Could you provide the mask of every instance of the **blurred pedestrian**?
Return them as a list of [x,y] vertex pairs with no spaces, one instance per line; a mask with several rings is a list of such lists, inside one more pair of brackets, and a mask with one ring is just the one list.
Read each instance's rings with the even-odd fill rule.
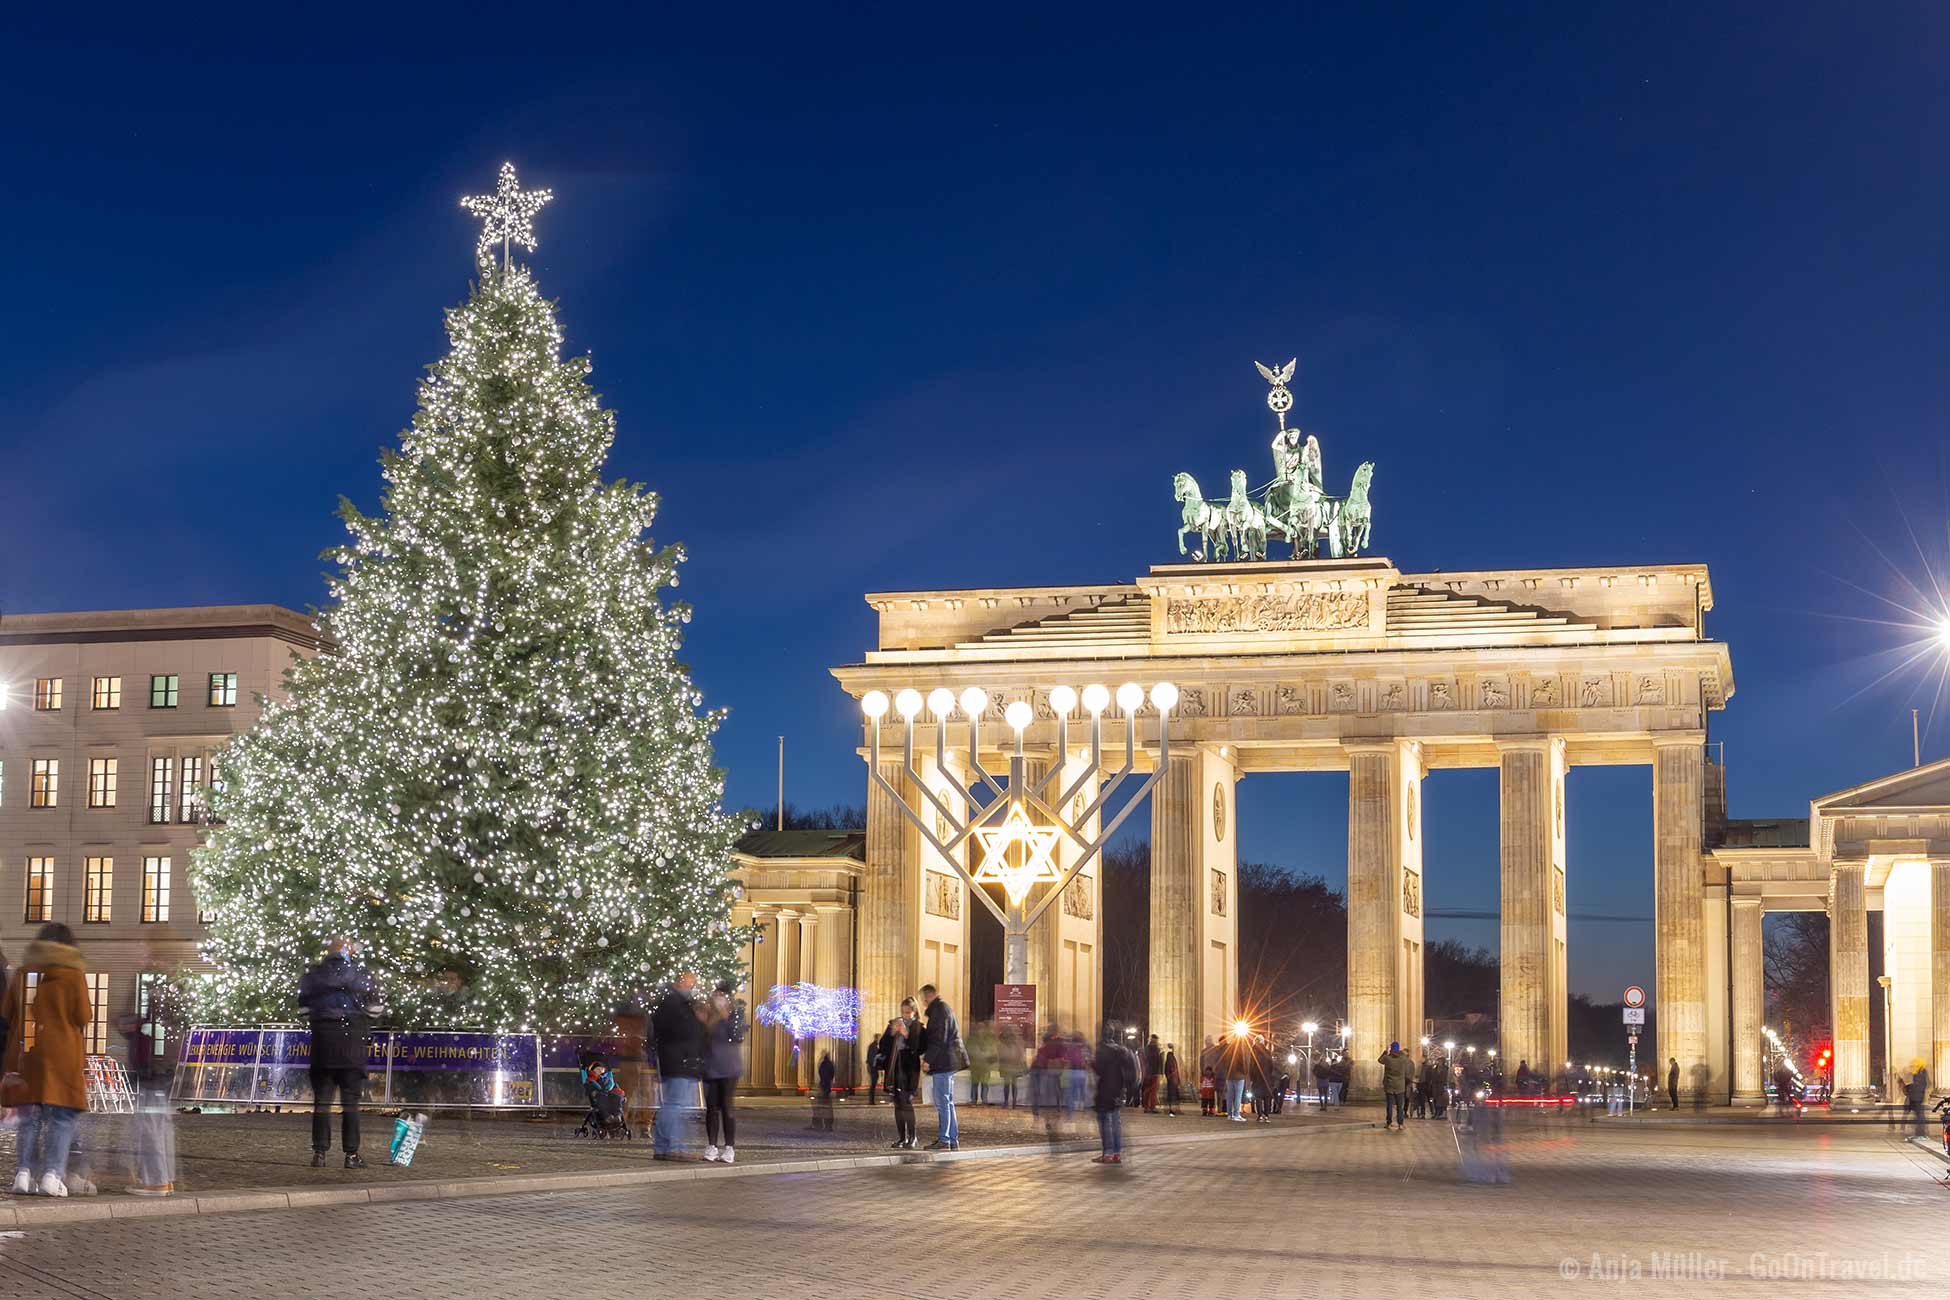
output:
[[1001,1105],[1007,1109],[1019,1105],[1019,1090],[1026,1067],[1026,1051],[1020,1034],[1014,1025],[1009,1025],[997,1037],[998,1068],[1002,1088]]
[[884,1059],[882,1055],[883,1037],[872,1040],[866,1048],[865,1062],[869,1080],[869,1091],[868,1102],[869,1106],[878,1104],[877,1095],[880,1079],[884,1066]]
[[1679,1102],[1679,1087],[1680,1077],[1679,1064],[1676,1057],[1670,1058],[1667,1080],[1667,1089],[1671,1108],[1677,1110]]
[[1243,1112],[1244,1098],[1251,1070],[1251,1045],[1244,1035],[1235,1032],[1227,1037],[1218,1058],[1226,1116],[1230,1122],[1248,1122]]
[[968,1068],[968,1054],[954,1010],[931,983],[920,989],[926,1019],[921,1032],[920,1052],[923,1066],[930,1076],[930,1088],[937,1115],[937,1137],[928,1149],[958,1150],[959,1136],[955,1098],[955,1074]]
[[1093,1063],[1096,1073],[1095,1106],[1102,1151],[1092,1162],[1103,1164],[1121,1164],[1123,1145],[1120,1107],[1134,1082],[1131,1051],[1116,1040],[1114,1029],[1106,1025],[1098,1046]]
[[352,939],[340,936],[329,941],[325,957],[305,972],[298,985],[297,999],[310,1024],[309,1078],[313,1092],[312,1141],[312,1168],[323,1168],[331,1145],[330,1112],[335,1095],[341,1110],[341,1145],[346,1169],[362,1168],[360,1118],[361,1095],[367,1079],[367,1037],[375,1004],[375,984],[366,969],[353,960],[356,951]]
[[1924,1062],[1919,1058],[1911,1061],[1912,1074],[1905,1084],[1905,1099],[1907,1107],[1913,1117],[1915,1135],[1921,1137],[1928,1136],[1927,1101],[1930,1081],[1929,1074]]
[[1199,1086],[1200,1108],[1201,1116],[1216,1116],[1218,1112],[1218,1081],[1215,1069],[1209,1064],[1202,1069]]
[[823,1051],[816,1071],[817,1085],[815,1108],[815,1127],[830,1133],[835,1131],[836,1123],[833,1086],[836,1076],[836,1067],[830,1051]]
[[1389,1049],[1378,1058],[1382,1071],[1382,1085],[1385,1101],[1385,1130],[1401,1131],[1405,1128],[1406,1114],[1406,1093],[1409,1079],[1413,1072],[1413,1060],[1402,1050],[1398,1042],[1391,1042]]
[[735,1114],[736,1083],[743,1070],[743,1043],[747,1032],[745,1008],[735,995],[731,981],[720,982],[703,1005],[705,1049],[702,1070],[702,1090],[707,1140],[704,1161],[735,1164],[736,1119]]
[[[84,960],[70,929],[61,923],[43,925],[25,950],[5,997],[9,1025],[0,1073],[0,1103],[18,1108],[16,1195],[68,1196],[67,1173],[77,1120],[86,1109],[85,1033],[93,1015],[84,973]],[[31,1003],[26,995],[31,976],[36,988]]]
[[985,1023],[978,1023],[969,1034],[967,1040],[969,1100],[971,1105],[989,1105],[989,1088],[997,1080],[996,1039],[991,1028]]
[[1166,1114],[1173,1117],[1177,1115],[1176,1107],[1182,1099],[1182,1076],[1180,1063],[1175,1044],[1167,1044],[1164,1060],[1164,1083]]
[[157,1024],[136,1014],[127,1014],[118,1019],[118,1029],[124,1036],[128,1070],[137,1104],[133,1124],[134,1180],[128,1190],[132,1195],[150,1197],[172,1195],[176,1160],[172,1117],[168,1099],[171,1071],[156,1049]]
[[1149,1036],[1142,1053],[1143,1074],[1141,1099],[1143,1112],[1156,1114],[1164,1080],[1164,1052],[1159,1034],[1154,1033]]
[[700,1080],[704,1066],[705,1034],[694,995],[696,974],[683,971],[669,987],[652,1015],[651,1028],[660,1083],[659,1101],[653,1123],[653,1157],[660,1161],[680,1158],[686,1117],[700,1106]]
[[914,1149],[917,1140],[914,1098],[920,1082],[921,1070],[918,1048],[919,1022],[914,1000],[903,999],[900,1016],[890,1021],[881,1041],[881,1057],[885,1071],[888,1096],[893,1105],[896,1130],[894,1149]]

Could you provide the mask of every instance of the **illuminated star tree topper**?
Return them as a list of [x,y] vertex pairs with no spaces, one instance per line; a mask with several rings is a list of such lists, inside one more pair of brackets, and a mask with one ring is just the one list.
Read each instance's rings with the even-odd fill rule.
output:
[[464,196],[460,201],[462,207],[483,221],[483,229],[477,244],[477,260],[485,264],[490,260],[496,244],[501,246],[504,270],[508,265],[511,245],[518,244],[531,252],[537,247],[533,226],[533,216],[554,197],[550,188],[521,191],[513,162],[504,162],[500,169],[496,191],[493,195]]

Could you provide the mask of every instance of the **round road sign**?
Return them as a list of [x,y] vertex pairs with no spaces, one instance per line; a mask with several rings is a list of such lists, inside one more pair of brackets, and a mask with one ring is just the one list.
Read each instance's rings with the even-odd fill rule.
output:
[[1636,1008],[1644,1006],[1646,997],[1645,992],[1641,987],[1635,985],[1628,987],[1624,992],[1623,999],[1625,1007]]

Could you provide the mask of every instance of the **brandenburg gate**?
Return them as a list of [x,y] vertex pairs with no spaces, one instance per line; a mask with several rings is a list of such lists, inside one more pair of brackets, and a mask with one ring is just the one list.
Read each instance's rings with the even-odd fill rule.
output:
[[[1501,1059],[1540,1068],[1567,1060],[1566,772],[1579,764],[1649,766],[1656,937],[1656,1062],[1675,1056],[1689,1079],[1703,1065],[1715,1095],[1728,1089],[1727,887],[1709,884],[1703,838],[1706,717],[1733,693],[1729,649],[1706,632],[1713,591],[1703,564],[1407,573],[1385,558],[1363,557],[1372,466],[1362,466],[1345,501],[1320,491],[1318,442],[1286,428],[1280,397],[1292,368],[1274,372],[1275,481],[1254,500],[1235,470],[1233,500],[1207,502],[1179,475],[1186,528],[1201,540],[1193,555],[1119,584],[885,592],[866,597],[878,616],[878,640],[862,661],[833,669],[849,694],[984,691],[996,763],[1014,737],[1000,723],[1013,702],[1031,775],[1061,768],[1063,789],[1090,766],[1080,745],[1059,747],[1052,691],[1068,706],[1087,684],[1175,684],[1167,768],[1151,794],[1150,1030],[1190,1052],[1238,1015],[1235,786],[1256,772],[1348,771],[1348,1014],[1357,1093],[1378,1086],[1377,1056],[1391,1040],[1415,1043],[1423,1025],[1424,777],[1437,768],[1495,768],[1500,775]],[[869,788],[865,869],[858,915],[865,1025],[877,1030],[907,993],[929,981],[965,1008],[969,920],[965,865],[948,862],[895,801],[952,797],[970,774],[926,741],[912,770],[888,756]],[[1028,967],[1043,1021],[1093,1031],[1101,1017],[1102,926],[1096,863],[1078,872],[1031,930]],[[1298,559],[1265,559],[1268,534],[1291,541]],[[1130,714],[1144,734],[1159,721],[1148,702]],[[1106,717],[1112,749],[1127,721]]]

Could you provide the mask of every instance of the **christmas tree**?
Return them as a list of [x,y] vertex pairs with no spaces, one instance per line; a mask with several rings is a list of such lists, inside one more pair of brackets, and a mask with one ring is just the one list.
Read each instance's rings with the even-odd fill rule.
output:
[[463,202],[485,221],[472,296],[446,316],[451,349],[420,384],[419,409],[398,450],[383,454],[384,511],[374,519],[341,502],[351,542],[333,553],[332,602],[319,618],[329,646],[286,671],[285,692],[223,756],[209,805],[217,827],[195,856],[193,884],[210,922],[200,1013],[238,1021],[291,1018],[296,979],[331,936],[352,936],[400,1024],[566,1032],[607,1027],[614,1012],[686,969],[717,977],[735,973],[739,940],[728,927],[730,850],[742,827],[722,810],[710,739],[719,724],[676,657],[689,608],[666,599],[684,552],[648,540],[657,498],[640,485],[600,478],[615,423],[589,386],[587,357],[563,361],[556,313],[511,249],[534,247],[531,219],[549,192],[521,192],[506,165],[497,195]]

